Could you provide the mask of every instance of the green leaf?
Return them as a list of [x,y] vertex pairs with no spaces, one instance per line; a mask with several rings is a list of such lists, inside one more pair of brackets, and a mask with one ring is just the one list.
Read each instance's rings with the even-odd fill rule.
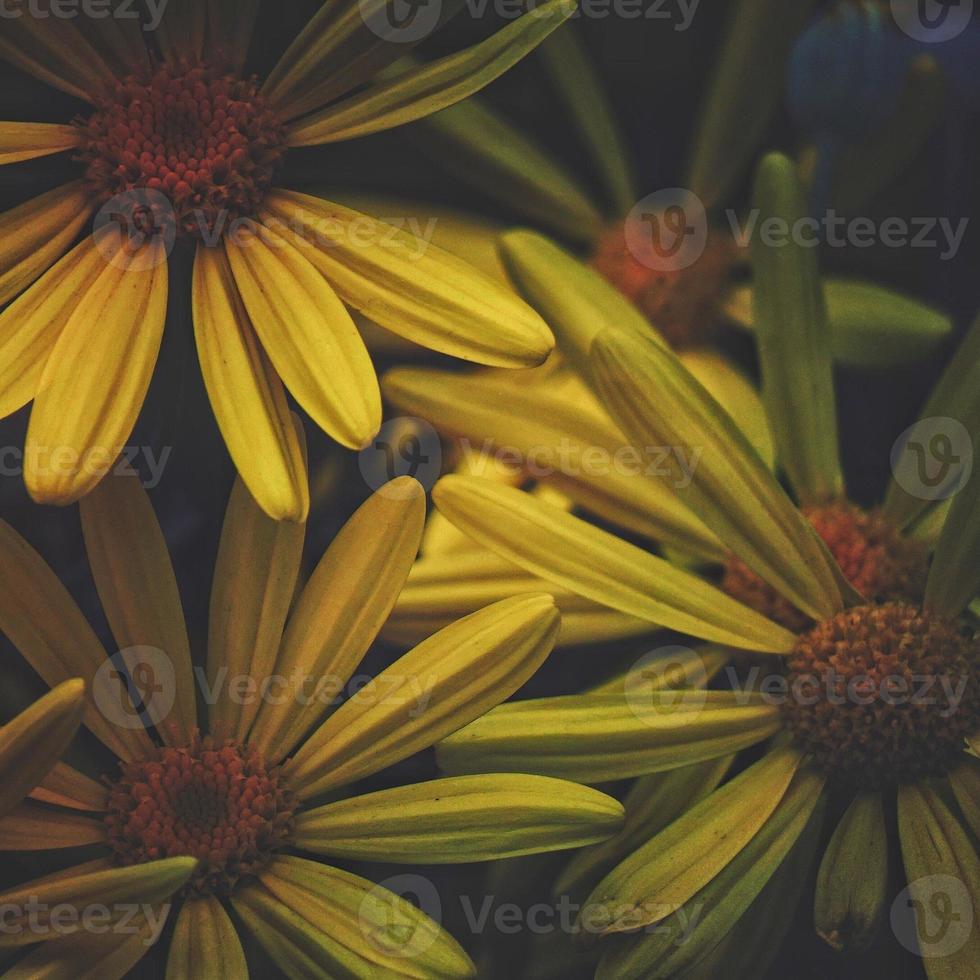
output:
[[828,329],[814,240],[809,248],[791,235],[784,241],[767,241],[766,225],[777,222],[792,230],[808,214],[794,164],[782,154],[769,154],[761,161],[756,174],[754,201],[758,222],[752,241],[754,316],[763,383],[763,398],[776,443],[777,458],[802,501],[837,499],[844,493],[839,453],[835,397]]

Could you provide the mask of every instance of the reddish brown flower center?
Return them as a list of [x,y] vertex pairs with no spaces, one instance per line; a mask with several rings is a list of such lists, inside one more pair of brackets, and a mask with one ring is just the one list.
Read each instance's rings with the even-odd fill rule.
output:
[[279,767],[266,768],[259,752],[231,741],[216,746],[211,738],[197,738],[187,747],[163,747],[152,760],[123,763],[121,777],[110,785],[107,819],[109,843],[119,864],[130,865],[173,856],[193,856],[202,863],[189,886],[191,892],[229,894],[241,878],[258,874],[276,849],[288,843],[292,832],[295,800],[283,786]]
[[892,603],[851,609],[820,623],[800,638],[789,661],[788,696],[783,707],[786,724],[798,744],[829,774],[853,784],[877,786],[938,774],[965,749],[964,739],[980,727],[980,636],[910,604]]
[[[870,601],[878,603],[891,600],[907,600],[918,604],[923,596],[928,565],[927,549],[921,541],[906,537],[875,512],[867,512],[846,502],[804,508],[803,512],[828,547],[849,582]],[[724,590],[745,604],[795,632],[803,632],[813,622],[737,558],[732,558],[727,565],[723,580]]]
[[163,63],[121,79],[99,102],[92,117],[75,122],[84,135],[78,158],[87,166],[87,179],[102,204],[116,199],[124,218],[128,206],[145,210],[147,197],[156,223],[175,222],[178,233],[212,243],[236,218],[254,215],[282,164],[286,147],[284,128],[261,95],[254,81],[240,79],[204,64],[177,66]]
[[670,260],[661,254],[643,254],[649,246],[634,236],[627,237],[622,223],[609,227],[595,242],[591,263],[598,272],[636,305],[674,348],[681,349],[707,344],[714,336],[721,321],[721,308],[737,258],[737,250],[730,236],[721,231],[709,228],[705,250],[696,261],[685,267],[671,268]]

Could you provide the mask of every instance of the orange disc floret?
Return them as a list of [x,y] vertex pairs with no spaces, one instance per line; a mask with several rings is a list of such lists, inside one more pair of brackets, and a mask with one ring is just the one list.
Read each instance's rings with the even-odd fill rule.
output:
[[783,709],[786,724],[796,743],[827,773],[854,785],[882,786],[940,774],[964,750],[965,738],[980,728],[980,635],[913,605],[901,602],[853,608],[821,623],[800,637],[788,662],[787,695]]
[[209,737],[196,737],[188,747],[162,747],[151,760],[121,763],[121,777],[110,785],[107,823],[109,844],[119,865],[131,865],[173,856],[193,856],[202,863],[188,887],[192,892],[229,894],[240,879],[258,874],[275,851],[289,842],[292,832],[295,800],[283,785],[279,767],[266,768],[260,752],[230,740],[218,745]]
[[142,191],[159,192],[170,204],[171,215],[154,215],[156,221],[174,220],[178,233],[212,243],[231,220],[255,214],[281,167],[286,149],[285,129],[261,94],[255,80],[244,80],[202,63],[177,65],[161,63],[123,78],[96,103],[96,111],[88,118],[75,121],[84,138],[77,156],[86,166],[86,177],[100,203]]
[[[919,602],[923,597],[928,566],[928,551],[921,541],[904,536],[892,525],[875,512],[868,512],[845,501],[830,504],[804,507],[803,512],[825,543],[847,579],[865,598],[875,603],[897,600]],[[725,569],[722,588],[733,597],[791,630],[801,632],[812,624],[811,620],[797,609],[740,560],[732,557]]]

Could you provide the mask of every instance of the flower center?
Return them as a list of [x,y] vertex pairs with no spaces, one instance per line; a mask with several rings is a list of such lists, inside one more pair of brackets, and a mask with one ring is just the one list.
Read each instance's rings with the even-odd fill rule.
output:
[[188,747],[162,747],[152,760],[121,764],[122,776],[110,786],[107,820],[109,843],[119,864],[130,865],[173,856],[193,856],[201,862],[198,873],[188,886],[190,892],[229,894],[241,879],[258,873],[276,850],[290,841],[296,800],[283,787],[279,767],[266,768],[258,751],[230,741],[218,746],[209,738],[196,737]]
[[591,263],[596,270],[638,307],[673,348],[681,350],[711,342],[721,321],[721,305],[733,270],[737,262],[736,248],[729,235],[710,227],[704,252],[692,264],[686,264],[683,250],[673,259],[662,251],[655,238],[648,243],[643,236],[626,235],[623,224],[616,224],[603,233],[595,243]]
[[[928,554],[925,545],[916,539],[906,537],[876,513],[865,511],[845,501],[828,505],[804,507],[803,512],[828,547],[848,581],[870,601],[878,603],[893,600],[906,600],[917,603],[923,598],[928,567]],[[811,627],[812,621],[738,559],[732,557],[726,568],[722,584],[725,591],[748,606],[797,633]]]
[[102,204],[119,197],[122,218],[126,218],[126,197],[143,202],[149,196],[156,223],[173,222],[181,235],[213,243],[232,220],[255,213],[282,164],[286,147],[285,130],[251,80],[241,80],[202,63],[178,66],[163,63],[124,78],[99,101],[95,113],[86,120],[75,121],[84,136],[78,155],[95,195]]
[[964,748],[964,739],[980,726],[980,692],[978,686],[980,635],[959,629],[956,625],[908,603],[853,608],[821,623],[800,638],[789,660],[788,697],[783,708],[786,724],[800,747],[809,753],[826,772],[849,783],[877,786],[939,774]]

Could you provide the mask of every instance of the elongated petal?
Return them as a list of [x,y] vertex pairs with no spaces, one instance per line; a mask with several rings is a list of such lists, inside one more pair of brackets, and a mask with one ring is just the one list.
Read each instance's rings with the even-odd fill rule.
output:
[[38,851],[68,848],[101,843],[105,843],[107,832],[105,820],[76,812],[50,810],[32,803],[24,803],[16,807],[0,819],[0,851]]
[[71,809],[93,812],[104,812],[107,808],[108,789],[105,785],[83,774],[64,763],[59,762],[29,794],[31,799]]
[[800,753],[787,749],[774,751],[687,811],[603,878],[588,900],[583,915],[595,924],[603,917],[607,924],[594,930],[601,935],[641,928],[661,920],[707,885],[752,840],[773,813],[791,783],[801,761]]
[[385,623],[381,635],[390,641],[405,646],[412,646],[458,619],[494,602],[522,593],[547,591],[552,594],[561,613],[561,627],[556,647],[595,642],[608,642],[614,639],[645,634],[653,629],[650,623],[609,608],[526,572],[483,548],[474,548],[472,553],[437,555],[415,562],[394,608]]
[[630,853],[645,843],[671,823],[687,809],[713,792],[731,767],[733,756],[725,756],[667,772],[644,776],[637,779],[624,801],[626,820],[623,829],[609,840],[581,850],[573,857],[553,886],[552,893],[557,896],[568,895],[578,900],[591,893],[601,880]]
[[[922,960],[930,980],[967,980],[980,960],[980,933],[975,927],[970,910],[980,906],[980,857],[967,833],[936,791],[926,783],[902,785],[898,792],[898,821],[902,855],[908,882],[909,906],[916,911],[916,937],[929,954]],[[958,931],[951,936],[944,930],[938,943],[928,932],[927,913],[935,914],[937,899],[945,904],[951,917],[946,921]]]
[[[488,194],[511,210],[524,215],[534,223],[575,242],[590,243],[602,231],[603,217],[586,192],[562,165],[476,96],[429,116],[419,123],[418,147],[437,159],[441,167],[450,169],[453,175]],[[549,40],[561,37],[564,32],[559,30]]]
[[[0,948],[29,945],[41,940],[49,940],[77,932],[82,925],[82,912],[94,904],[111,909],[113,921],[130,914],[129,906],[162,903],[182,887],[195,871],[197,860],[187,857],[175,857],[127,867],[114,867],[103,870],[92,870],[82,866],[75,871],[26,883],[0,895],[0,902],[9,913],[5,918],[5,928],[0,937]],[[76,914],[65,924],[63,912],[60,924],[56,926],[51,919],[63,905],[73,908]]]
[[291,758],[285,770],[298,797],[302,800],[364,777],[429,746],[477,718],[518,690],[551,652],[559,628],[559,615],[550,596],[534,594],[502,601],[449,626],[395,662],[340,707]]
[[780,727],[779,709],[748,698],[743,700],[731,692],[677,691],[666,693],[645,693],[641,698],[618,695],[575,695],[524,701],[500,706],[442,741],[436,750],[441,768],[451,774],[490,772],[526,772],[593,783],[671,770],[731,754],[772,736]]
[[694,147],[685,185],[702,198],[708,210],[723,205],[734,190],[744,171],[751,163],[777,109],[783,92],[786,63],[793,45],[815,6],[814,0],[804,0],[790,8],[778,0],[748,0],[732,10],[730,25],[708,88],[702,115],[694,140]]
[[937,543],[926,586],[925,606],[939,614],[954,620],[980,593],[980,520],[980,474],[975,474],[953,499],[953,503]]
[[81,131],[73,127],[58,124],[11,122],[0,122],[0,165],[8,164],[62,152],[78,145],[81,139]]
[[[944,431],[949,422],[944,421],[937,434],[930,431],[928,441],[938,447],[929,454],[929,447],[922,444],[926,440],[912,436],[893,462],[893,478],[888,489],[882,513],[885,518],[900,528],[908,527],[933,505],[934,498],[928,493],[932,487],[942,487],[947,476],[962,480],[964,459],[943,448],[942,436],[949,440],[949,433]],[[980,429],[980,389],[975,380],[976,366],[980,359],[980,315],[978,315],[927,401],[919,416],[920,420],[939,419],[963,426],[972,439]]]
[[56,763],[76,733],[85,711],[85,685],[79,678],[63,682],[0,729],[0,817],[7,813],[41,782]]
[[[592,355],[594,374],[605,404],[629,437],[641,444],[684,447],[689,455],[700,450],[697,465],[690,469],[690,482],[680,496],[742,560],[805,613],[817,619],[827,619],[844,606],[841,591],[843,577],[812,527],[794,506],[736,424],[667,349],[609,329],[594,341]],[[674,465],[668,482],[684,478]]]
[[195,689],[188,638],[178,586],[164,537],[151,502],[134,471],[108,476],[81,503],[80,509],[86,550],[102,605],[119,649],[144,646],[162,650],[174,668],[173,707],[167,717],[156,720],[163,739],[173,744],[186,744],[197,729]]
[[500,30],[484,42],[378,85],[294,124],[289,131],[290,146],[308,146],[350,139],[389,129],[422,118],[456,103],[480,90],[508,70],[538,45],[572,14],[574,8],[560,0],[549,1]]
[[385,397],[403,412],[430,420],[441,432],[459,440],[482,466],[490,470],[510,462],[513,450],[521,455],[520,463],[537,478],[560,490],[577,504],[615,524],[708,560],[724,561],[724,547],[678,498],[646,474],[660,463],[659,451],[646,452],[630,445],[613,423],[587,405],[588,390],[566,392],[538,384],[531,386],[509,373],[487,372],[466,376],[434,369],[396,368],[385,375],[382,386]]
[[68,184],[32,199],[0,215],[0,306],[6,304],[29,286],[66,252],[81,231],[93,207],[81,181]]
[[454,255],[402,229],[325,200],[293,192],[277,191],[267,199],[266,225],[285,225],[283,233],[325,277],[342,300],[378,324],[416,343],[458,357],[501,367],[528,367],[542,363],[554,346],[554,338],[540,317],[506,287]]
[[108,720],[91,699],[94,678],[105,675],[106,653],[88,622],[59,579],[32,547],[5,522],[0,521],[0,550],[4,557],[0,564],[0,628],[44,681],[52,687],[75,678],[82,678],[90,697],[84,716],[85,725],[120,757],[127,760],[145,755],[151,748],[150,740],[142,727],[124,728]]
[[[386,484],[359,508],[330,545],[300,596],[285,632],[274,671],[278,677],[307,679],[318,685],[327,681],[331,697],[340,692],[377,636],[404,583],[418,551],[424,523],[425,495],[421,485],[407,477]],[[299,698],[296,690],[291,696],[263,701],[249,741],[277,761],[287,755],[313,726],[322,720],[331,698]]]
[[237,931],[220,901],[212,895],[185,900],[180,909],[171,941],[167,965],[166,980],[236,980],[248,976],[248,967]]
[[117,459],[135,424],[150,383],[162,339],[168,300],[167,263],[160,243],[152,243],[125,260],[118,252],[78,303],[46,362],[30,419],[25,450],[25,482],[33,498],[42,503],[70,504],[91,491]]
[[208,10],[208,3],[200,0],[168,0],[168,8],[156,31],[156,39],[164,56],[175,63],[200,60],[204,52]]
[[34,16],[31,10],[22,11],[22,16],[4,17],[4,33],[0,40],[0,57],[42,81],[84,101],[93,102],[102,86],[114,83],[115,79],[111,68],[80,32],[73,18],[60,16]]
[[242,74],[261,0],[207,0],[208,35],[211,46],[220,49],[223,61],[233,73]]
[[260,233],[241,236],[237,242],[230,236],[225,236],[225,249],[244,305],[266,352],[282,380],[300,404],[331,437],[350,448],[360,449],[377,433],[381,418],[380,394],[373,366],[347,310],[311,263],[298,249],[269,229],[262,229]]
[[409,863],[455,863],[492,860],[581,846],[608,838],[623,826],[623,806],[607,795],[573,783],[531,775],[487,775],[441,779],[357,797],[303,812],[297,820],[295,842],[299,848],[334,857]]
[[856,951],[867,947],[873,938],[885,905],[888,873],[886,825],[880,792],[868,792],[857,795],[836,827],[822,859],[818,876],[814,912],[815,926],[819,935],[838,951]]
[[[746,964],[746,957],[739,947],[741,918],[789,860],[798,881],[805,881],[818,842],[823,813],[823,777],[812,769],[802,768],[795,774],[773,810],[769,813],[760,828],[716,875],[679,907],[668,903],[663,910],[653,909],[653,913],[665,911],[669,913],[656,929],[645,930],[609,946],[596,973],[597,980],[611,980],[615,977],[636,976],[710,978],[722,974],[729,977],[728,962]],[[769,943],[755,941],[764,955],[748,961],[748,977],[756,977],[769,946],[778,944],[778,919],[782,919],[784,930],[788,924],[784,913],[758,924]],[[720,945],[731,935],[733,948],[730,956],[716,955]],[[786,891],[793,895],[792,881]],[[656,900],[652,895],[649,901],[656,907]]]
[[501,235],[500,252],[506,268],[522,296],[540,313],[555,332],[562,353],[567,356],[584,380],[592,382],[588,366],[591,343],[600,332],[611,327],[632,332],[639,336],[659,340],[659,336],[639,309],[598,273],[543,236],[530,231],[517,230]]
[[[869,282],[858,280],[825,278],[823,282],[833,360],[837,363],[860,368],[877,369],[899,366],[924,360],[936,351],[949,336],[954,326],[950,317],[912,298]],[[725,312],[744,326],[752,328],[752,288],[746,286],[732,294]]]
[[376,977],[459,980],[476,976],[475,967],[454,939],[409,901],[372,882],[322,864],[293,857],[276,858],[256,883],[237,890],[231,902],[243,922],[291,979],[333,980],[340,976],[366,980]]
[[744,606],[702,580],[641,549],[517,489],[470,477],[450,475],[439,481],[433,495],[438,507],[457,527],[508,560],[533,573],[632,616],[713,641],[766,652],[788,652],[795,642],[792,634]]
[[[843,492],[829,333],[814,241],[806,244],[796,240],[771,244],[761,232],[753,236],[752,247],[754,319],[763,379],[763,397],[776,442],[778,459],[798,494],[805,502],[837,499]],[[779,221],[796,228],[807,213],[795,165],[785,156],[773,153],[765,157],[757,169],[754,197],[759,222]]]
[[309,507],[309,488],[303,457],[282,384],[258,342],[234,280],[227,257],[221,249],[199,246],[196,253],[193,282],[193,319],[197,349],[209,398],[229,452],[251,493],[271,518],[305,522]]
[[167,906],[158,906],[153,912],[155,920],[152,926],[142,913],[135,917],[126,930],[107,934],[81,932],[40,944],[4,973],[4,980],[104,980],[123,980],[153,946],[167,918]]
[[615,122],[616,115],[599,72],[589,56],[576,27],[571,25],[554,33],[540,48],[540,58],[552,80],[557,94],[570,116],[604,186],[605,194],[614,214],[625,214],[634,206],[638,196],[627,145]]
[[[210,730],[225,738],[244,738],[259,710],[265,679],[273,672],[289,608],[294,597],[300,569],[305,531],[305,524],[275,521],[263,512],[240,479],[234,485],[224,521],[211,594],[208,643],[208,681],[213,694],[209,708]],[[241,683],[248,685],[243,695],[237,686]]]
[[35,397],[49,355],[78,304],[93,286],[105,267],[105,260],[90,236],[64,256],[0,313],[0,417],[5,417],[23,406]]

